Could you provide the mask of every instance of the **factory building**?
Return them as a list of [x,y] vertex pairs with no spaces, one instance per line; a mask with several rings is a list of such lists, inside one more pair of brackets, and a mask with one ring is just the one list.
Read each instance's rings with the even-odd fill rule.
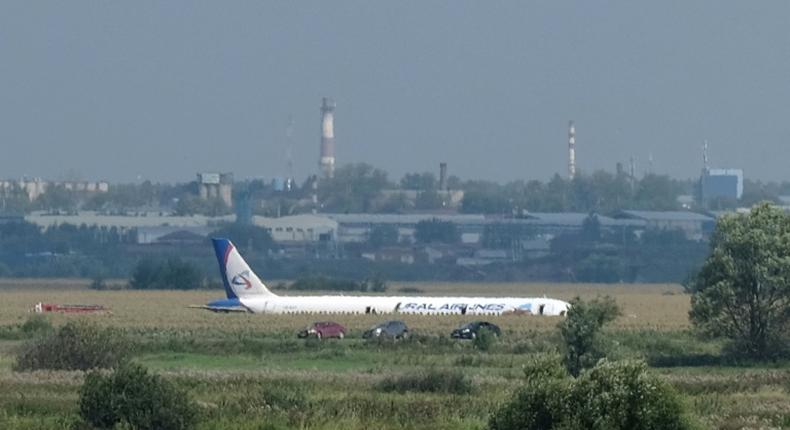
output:
[[229,207],[233,206],[232,196],[233,178],[232,173],[198,173],[197,178],[198,194],[201,199],[205,200],[219,198]]
[[338,226],[338,222],[326,217],[306,214],[302,215],[287,216],[278,218],[270,218],[258,216],[253,216],[252,221],[253,225],[265,228],[270,234],[275,242],[296,244],[297,243],[331,242],[336,240]]
[[682,211],[649,211],[623,210],[614,216],[620,220],[634,220],[643,222],[645,229],[660,230],[681,230],[688,240],[702,240],[710,234],[714,230],[716,219],[710,216],[698,213]]
[[722,198],[734,200],[738,200],[742,197],[743,191],[743,170],[739,169],[707,169],[703,169],[699,184],[701,201],[705,203],[718,198]]

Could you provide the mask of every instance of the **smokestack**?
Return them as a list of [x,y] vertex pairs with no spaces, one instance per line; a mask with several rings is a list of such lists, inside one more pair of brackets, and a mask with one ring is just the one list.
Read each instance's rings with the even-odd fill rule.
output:
[[576,170],[575,145],[575,126],[573,120],[569,121],[568,142],[568,148],[569,152],[568,157],[568,176],[569,180],[573,180],[575,178]]
[[321,132],[321,148],[319,164],[325,178],[332,178],[334,174],[335,160],[335,144],[333,120],[334,114],[334,110],[336,106],[333,100],[326,97],[322,99],[321,113],[322,115]]
[[706,173],[709,169],[709,163],[708,146],[708,142],[709,141],[705,140],[703,146],[703,169]]
[[447,163],[445,162],[441,162],[440,164],[439,185],[439,189],[442,190],[446,190],[447,188]]

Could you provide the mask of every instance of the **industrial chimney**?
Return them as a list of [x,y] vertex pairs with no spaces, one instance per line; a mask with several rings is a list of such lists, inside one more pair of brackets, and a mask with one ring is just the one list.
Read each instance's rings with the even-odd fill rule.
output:
[[569,121],[568,142],[568,148],[569,152],[568,157],[568,176],[569,180],[573,180],[575,178],[576,170],[575,147],[575,126],[573,120]]
[[322,116],[321,131],[321,142],[319,166],[321,169],[325,178],[332,178],[334,174],[335,160],[335,145],[333,121],[335,105],[333,100],[325,97],[322,101],[321,112]]
[[439,183],[439,190],[446,190],[448,185],[447,184],[447,163],[445,162],[441,162],[440,164]]

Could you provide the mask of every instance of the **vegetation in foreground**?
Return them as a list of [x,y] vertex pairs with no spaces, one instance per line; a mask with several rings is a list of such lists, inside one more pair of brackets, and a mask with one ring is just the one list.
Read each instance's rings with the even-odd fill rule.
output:
[[[403,342],[367,343],[354,334],[342,341],[296,340],[290,331],[273,330],[242,334],[217,329],[211,332],[151,329],[121,329],[134,351],[132,361],[166,380],[196,403],[196,428],[295,428],[328,429],[397,428],[484,429],[490,418],[536,377],[523,371],[547,355],[558,364],[563,340],[556,334],[504,327],[504,335],[486,351],[478,350],[471,341],[454,341],[445,336],[423,333]],[[781,363],[765,365],[709,367],[711,356],[717,365],[724,365],[719,344],[701,341],[689,332],[665,332],[602,329],[611,343],[606,352],[611,360],[642,359],[663,366],[651,370],[652,377],[675,388],[678,401],[687,408],[691,420],[700,422],[703,428],[752,428],[781,427],[790,423],[790,375]],[[90,421],[81,414],[80,387],[84,386],[86,373],[78,371],[22,372],[11,371],[13,347],[20,344],[14,328],[7,328],[10,340],[0,340],[0,428],[85,428]],[[574,384],[563,366],[554,366],[545,384]],[[684,366],[678,368],[666,359],[667,353]]]
[[[370,343],[354,335],[342,341],[296,340],[291,332],[274,329],[257,333],[236,333],[219,329],[211,332],[146,329],[111,329],[123,333],[136,364],[116,373],[59,371],[30,373],[11,371],[12,344],[20,345],[17,334],[26,326],[43,326],[42,333],[58,333],[39,322],[0,329],[9,340],[0,340],[0,428],[90,428],[91,419],[112,397],[112,387],[124,387],[129,378],[118,376],[141,372],[173,388],[155,389],[174,393],[185,405],[186,421],[201,429],[271,428],[347,429],[378,428],[469,429],[504,428],[509,400],[549,395],[543,390],[524,394],[527,387],[563,386],[562,396],[580,403],[591,391],[611,390],[609,397],[618,405],[628,404],[631,385],[656,387],[656,398],[648,412],[684,426],[698,423],[701,428],[781,428],[790,422],[790,371],[781,363],[728,365],[719,344],[700,340],[689,332],[663,332],[601,329],[609,341],[601,352],[610,358],[575,379],[568,375],[561,357],[565,342],[561,335],[506,327],[502,336],[486,350],[477,349],[472,341],[455,341],[437,332],[425,332],[405,341]],[[628,424],[630,408],[579,403],[579,408],[607,408],[621,415],[605,415]],[[114,408],[112,422],[122,427],[132,422]],[[645,373],[645,366],[628,360],[642,359],[662,365]],[[564,428],[589,424],[586,414]],[[151,413],[144,413],[139,422],[152,422]],[[143,394],[150,384],[146,384],[131,390]]]

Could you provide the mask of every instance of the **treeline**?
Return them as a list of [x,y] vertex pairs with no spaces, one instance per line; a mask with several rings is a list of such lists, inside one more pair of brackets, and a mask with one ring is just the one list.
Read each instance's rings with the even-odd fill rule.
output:
[[[518,180],[502,184],[493,181],[464,179],[452,175],[448,178],[443,191],[435,174],[430,172],[408,173],[398,180],[391,179],[386,171],[364,163],[353,163],[340,166],[332,179],[308,178],[301,183],[255,180],[239,181],[234,184],[233,198],[237,209],[261,215],[272,216],[311,212],[315,208],[312,197],[317,191],[319,210],[323,212],[348,213],[399,213],[408,211],[446,209],[450,203],[444,191],[464,191],[464,197],[459,208],[461,212],[512,215],[524,212],[590,212],[609,213],[620,209],[673,210],[681,207],[676,198],[680,195],[697,196],[698,180],[676,180],[665,175],[649,174],[639,177],[633,177],[621,169],[613,173],[601,170],[589,173],[581,172],[572,181],[557,174],[546,181],[534,180]],[[163,184],[146,181],[140,184],[113,184],[105,194],[68,190],[61,186],[53,186],[31,203],[22,189],[13,189],[5,193],[0,211],[7,213],[18,213],[39,210],[71,212],[82,210],[94,210],[112,213],[122,213],[153,209],[182,215],[201,214],[216,216],[232,212],[220,199],[199,199],[196,182],[180,184]],[[745,180],[742,200],[716,199],[708,202],[707,209],[724,209],[750,206],[761,201],[779,202],[779,196],[790,195],[790,182],[764,182]]]
[[[198,268],[200,282],[192,278],[173,283],[168,281],[169,288],[181,288],[181,282],[186,282],[183,288],[199,288],[205,286],[207,279],[216,279],[216,263],[210,241],[206,237],[205,246],[137,246],[137,229],[124,229],[82,225],[62,224],[45,228],[29,222],[11,222],[0,224],[0,277],[76,277],[100,279],[111,278],[127,278],[133,276],[132,272],[140,261],[147,262],[152,272],[154,262],[169,261],[182,261]],[[234,223],[216,227],[211,236],[228,238],[246,252],[265,254],[276,245],[271,236],[264,228]],[[174,263],[165,272],[178,269],[179,264]],[[166,278],[175,280],[175,275]]]

